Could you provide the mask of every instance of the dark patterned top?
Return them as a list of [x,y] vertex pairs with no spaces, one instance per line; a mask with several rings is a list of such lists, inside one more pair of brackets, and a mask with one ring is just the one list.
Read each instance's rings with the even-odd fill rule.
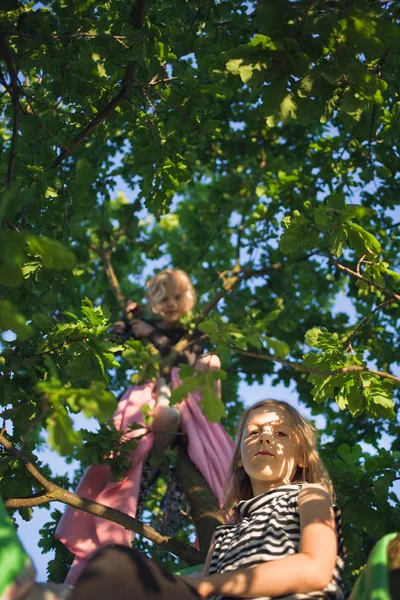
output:
[[[172,349],[188,332],[186,329],[180,326],[168,328],[163,328],[160,326],[161,320],[145,319],[140,319],[154,327],[153,331],[147,338],[157,349],[163,357],[168,356]],[[195,330],[191,337],[194,342],[190,344],[188,351],[196,354],[197,357],[203,353],[204,347],[199,338],[203,335],[199,330]],[[126,318],[123,322],[126,328],[122,331],[112,330],[120,336],[124,342],[131,337],[138,339],[143,338],[136,338],[131,329],[130,322]],[[174,365],[187,364],[188,360],[185,353],[179,353],[174,362]]]
[[[251,567],[264,562],[280,559],[288,555],[298,553],[300,540],[300,519],[298,507],[298,493],[302,485],[285,485],[245,501],[240,501],[237,506],[243,520],[237,523],[218,527],[215,534],[215,546],[210,565],[209,574],[231,571],[241,568]],[[341,600],[345,597],[342,580],[345,552],[341,537],[341,521],[339,508],[333,506],[338,537],[338,553],[335,567],[331,581],[323,591],[306,594],[299,593],[278,597],[287,600],[304,600],[308,599]],[[224,600],[223,596],[213,596],[215,600]],[[256,600],[271,600],[264,597]],[[274,596],[274,600],[279,599]]]

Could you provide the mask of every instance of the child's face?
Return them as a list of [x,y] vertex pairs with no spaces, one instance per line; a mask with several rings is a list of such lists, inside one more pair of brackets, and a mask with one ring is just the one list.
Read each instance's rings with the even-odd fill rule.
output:
[[284,408],[278,405],[273,407],[261,406],[251,412],[246,423],[240,447],[243,466],[251,481],[255,496],[280,486],[290,483],[297,469],[302,454],[299,442]]
[[177,286],[173,285],[170,285],[165,287],[163,296],[157,305],[157,313],[162,317],[164,321],[171,324],[176,322],[183,316],[184,312],[182,305],[182,299],[181,294]]

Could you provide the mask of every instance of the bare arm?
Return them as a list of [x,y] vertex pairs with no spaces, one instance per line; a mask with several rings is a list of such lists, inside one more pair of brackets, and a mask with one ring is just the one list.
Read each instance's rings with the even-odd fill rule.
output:
[[299,553],[293,555],[289,555],[281,559],[269,561],[251,568],[246,568],[227,573],[210,575],[198,580],[191,580],[191,585],[195,585],[200,595],[204,597],[215,594],[221,594],[225,596],[248,598],[256,598],[262,596],[273,596],[288,595],[294,593],[308,593],[324,589],[331,579],[335,564],[337,549],[337,538],[333,510],[328,492],[320,485],[308,485],[299,492],[299,506],[301,533]]

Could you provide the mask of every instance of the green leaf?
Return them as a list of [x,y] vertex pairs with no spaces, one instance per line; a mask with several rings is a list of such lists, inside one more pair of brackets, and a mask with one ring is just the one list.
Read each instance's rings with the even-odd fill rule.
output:
[[100,423],[104,422],[111,418],[117,406],[115,395],[105,389],[103,382],[93,382],[89,389],[71,389],[70,395],[66,395],[66,401],[75,412],[82,411],[85,417],[89,418],[93,417],[99,420]]
[[337,333],[330,333],[326,328],[322,328],[314,327],[306,332],[305,339],[307,345],[321,349],[326,351],[328,350],[338,352],[342,352],[343,348]]
[[46,424],[46,428],[48,432],[48,443],[50,447],[61,455],[66,456],[72,453],[75,449],[81,445],[82,441],[80,436],[74,429],[73,423],[66,410],[59,402],[53,408],[53,412],[47,419]]
[[311,347],[317,347],[318,341],[318,339],[321,334],[321,329],[314,327],[306,332],[305,337],[306,344]]
[[322,231],[327,231],[329,227],[329,223],[328,214],[324,206],[319,206],[314,209],[313,214],[315,222],[318,228],[322,229]]
[[341,213],[342,220],[345,221],[352,219],[360,220],[369,217],[369,218],[374,216],[377,214],[375,210],[371,208],[357,205],[349,205],[351,204],[345,206],[344,210]]
[[292,217],[284,217],[282,220],[282,224],[285,229],[279,240],[279,248],[282,253],[288,255],[293,253],[302,248],[307,249],[311,249],[318,245],[319,233],[315,228],[311,220],[298,211],[294,211]]
[[250,334],[245,337],[245,342],[249,345],[259,350],[261,350],[262,346],[259,336],[255,334]]
[[273,350],[275,356],[281,359],[285,359],[290,352],[290,347],[286,342],[273,338],[263,336],[263,339],[266,343],[269,348]]
[[355,445],[352,447],[345,443],[340,445],[338,449],[338,455],[345,463],[350,464],[354,464],[358,462],[362,455],[362,450],[359,445]]
[[273,40],[269,37],[261,34],[256,34],[248,45],[248,47],[260,47],[266,49],[270,49],[274,51],[279,50],[283,50],[284,48],[283,44],[279,42]]
[[379,379],[375,377],[370,377],[372,378],[364,377],[365,389],[365,395],[369,402],[369,413],[374,416],[389,419],[394,419],[396,415],[394,410],[395,406],[394,404],[393,383],[390,379]]
[[394,278],[395,280],[399,281],[400,279],[400,273],[398,273],[392,270],[385,267],[383,270],[386,274]]
[[187,397],[189,393],[193,393],[197,388],[199,384],[198,378],[192,377],[194,378],[189,378],[184,380],[179,387],[175,388],[171,391],[171,396],[170,401],[171,405],[173,405],[181,402]]
[[25,341],[31,337],[33,330],[31,326],[26,323],[26,320],[22,314],[18,313],[13,305],[7,300],[0,300],[0,328],[2,331],[11,330],[15,332],[20,342]]
[[53,188],[52,187],[48,187],[45,192],[45,198],[55,198],[58,196],[58,192]]
[[283,100],[280,105],[280,109],[283,121],[286,122],[292,119],[296,119],[296,114],[297,106],[291,94],[287,94]]
[[349,411],[353,417],[359,416],[365,409],[365,403],[363,399],[363,395],[361,389],[361,382],[359,376],[352,382],[354,384],[349,388],[349,392],[347,398]]
[[348,221],[345,226],[347,233],[350,246],[355,250],[358,256],[361,256],[365,254],[369,254],[376,255],[381,253],[381,245],[374,235],[364,229],[359,225]]
[[43,236],[41,237],[31,235],[27,235],[27,241],[29,252],[33,255],[39,255],[45,268],[58,270],[67,269],[72,269],[76,262],[75,255],[69,250],[64,247],[60,242]]
[[202,322],[198,324],[198,329],[204,333],[211,335],[215,335],[217,332],[217,325],[215,321],[209,320],[207,320]]
[[37,275],[40,270],[42,267],[42,263],[39,261],[32,261],[24,264],[23,264],[21,268],[22,276],[26,279],[33,275]]
[[337,227],[333,232],[330,237],[331,250],[333,255],[337,257],[341,257],[344,247],[346,246],[347,238],[345,231],[341,227]]
[[203,374],[204,376],[203,383],[201,386],[201,399],[198,404],[203,408],[203,413],[210,422],[217,422],[226,416],[226,412],[225,407],[221,399],[217,396],[213,386],[214,377],[213,379],[210,372],[207,372]]
[[338,192],[334,192],[327,197],[327,205],[328,209],[341,210],[345,208],[345,199],[343,194]]
[[53,327],[54,323],[52,318],[46,313],[41,312],[37,312],[32,315],[32,323],[34,327],[40,331],[44,331],[44,332],[48,331]]

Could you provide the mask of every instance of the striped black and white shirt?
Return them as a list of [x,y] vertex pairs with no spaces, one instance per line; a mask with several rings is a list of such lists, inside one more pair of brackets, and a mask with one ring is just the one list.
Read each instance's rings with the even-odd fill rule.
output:
[[[221,526],[216,529],[215,536],[215,545],[210,564],[209,574],[222,573],[248,567],[252,567],[263,562],[280,559],[288,555],[298,553],[300,540],[300,519],[298,507],[298,493],[302,486],[293,484],[283,486],[245,501],[240,501],[237,506],[242,518],[241,522]],[[338,537],[338,553],[335,567],[331,581],[323,591],[306,594],[299,593],[278,597],[282,600],[304,600],[309,599],[322,600],[341,600],[345,597],[342,580],[345,552],[341,536],[341,521],[339,508],[333,506]],[[222,600],[223,596],[215,596],[214,600]],[[260,598],[259,600],[269,600],[269,598]]]

